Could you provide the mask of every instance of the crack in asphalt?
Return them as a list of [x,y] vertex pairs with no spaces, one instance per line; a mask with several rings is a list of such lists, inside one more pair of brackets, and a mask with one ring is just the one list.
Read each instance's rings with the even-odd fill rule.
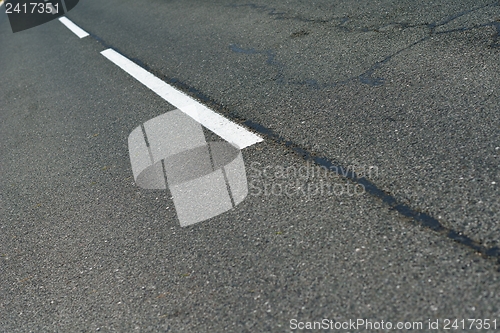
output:
[[332,21],[332,19],[316,19],[306,18],[301,15],[292,15],[294,16],[289,15],[285,12],[281,12],[277,11],[274,7],[270,7],[266,5],[259,5],[252,3],[245,4],[233,4],[226,6],[235,8],[240,7],[248,7],[254,9],[268,12],[268,15],[272,16],[278,20],[294,20],[303,22],[314,23],[327,23]]
[[323,20],[305,19],[300,16],[288,16],[283,12],[277,12],[275,8],[269,7],[264,5],[248,4],[234,4],[229,7],[249,7],[255,9],[268,11],[268,15],[275,16],[276,19],[288,19],[297,20],[310,23],[329,23],[333,21],[340,21],[333,28],[341,29],[348,32],[376,32],[380,33],[385,27],[396,26],[402,30],[412,28],[421,27],[429,29],[428,36],[422,38],[393,53],[386,56],[381,60],[374,63],[363,73],[338,81],[323,83],[319,83],[316,79],[308,78],[300,81],[296,81],[287,79],[284,73],[286,65],[276,59],[276,52],[272,50],[257,50],[253,48],[244,49],[241,45],[233,44],[229,45],[229,49],[234,52],[248,55],[257,54],[262,54],[267,55],[266,64],[274,67],[277,72],[275,81],[280,85],[293,85],[304,86],[314,89],[332,88],[355,81],[372,86],[380,86],[385,83],[385,79],[380,77],[374,77],[375,71],[392,60],[396,56],[405,51],[429,39],[435,35],[447,34],[458,32],[469,31],[486,27],[492,27],[496,29],[496,33],[492,36],[493,40],[489,47],[496,48],[500,48],[500,21],[493,21],[469,27],[463,27],[442,31],[436,31],[437,28],[444,26],[457,19],[474,12],[489,7],[496,7],[500,6],[500,1],[492,3],[456,13],[438,22],[427,23],[412,25],[406,23],[396,22],[391,22],[379,27],[365,28],[357,29],[346,27],[344,24],[351,19],[346,17]]
[[498,267],[496,271],[500,272],[500,249],[498,246],[490,247],[485,246],[460,232],[450,228],[446,227],[437,219],[425,212],[420,212],[410,207],[410,205],[398,201],[394,196],[379,188],[372,182],[364,177],[358,177],[355,172],[341,165],[335,163],[331,160],[325,157],[319,156],[304,149],[295,143],[280,136],[273,131],[261,125],[250,120],[245,120],[243,124],[274,142],[283,145],[301,157],[306,161],[310,161],[321,167],[324,167],[340,176],[364,187],[366,192],[378,199],[388,206],[389,210],[397,211],[401,215],[409,219],[414,223],[435,232],[471,249],[480,254],[485,258],[496,259]]

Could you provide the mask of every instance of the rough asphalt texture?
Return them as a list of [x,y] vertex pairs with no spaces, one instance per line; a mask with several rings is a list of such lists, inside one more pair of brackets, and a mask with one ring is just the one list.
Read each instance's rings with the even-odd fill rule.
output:
[[[372,195],[283,195],[263,194],[264,184],[318,184],[318,178],[258,176],[264,166],[307,168],[307,162],[273,137],[243,151],[249,180],[254,186],[246,200],[231,211],[197,225],[181,229],[167,191],[144,191],[134,185],[127,149],[127,134],[144,121],[174,109],[98,53],[110,46],[235,121],[257,123],[312,154],[325,157],[339,165],[377,166],[379,172],[368,178],[373,184],[417,212],[427,213],[446,227],[490,249],[500,246],[500,165],[500,3],[493,1],[445,1],[437,2],[389,1],[243,2],[157,1],[140,2],[88,0],[80,3],[67,17],[93,35],[80,40],[57,20],[13,35],[2,6],[0,18],[0,154],[0,332],[155,332],[290,331],[289,321],[369,319],[375,321],[417,321],[476,318],[500,320],[500,267],[495,256],[487,257],[407,218]],[[353,184],[347,179],[330,175],[329,181],[345,186]]]

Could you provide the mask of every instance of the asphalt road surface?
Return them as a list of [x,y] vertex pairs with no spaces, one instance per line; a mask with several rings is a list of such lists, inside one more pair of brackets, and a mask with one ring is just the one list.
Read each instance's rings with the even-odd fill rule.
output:
[[[0,16],[0,332],[146,332],[443,331],[492,332],[500,329],[500,2],[491,0],[397,1],[245,1],[84,0],[66,16],[90,35],[81,39],[58,20],[13,34],[3,5]],[[177,108],[100,53],[111,48],[190,97],[264,140],[242,149],[249,191],[245,200],[227,212],[186,227],[181,228],[170,190],[143,190],[134,182],[127,138],[142,123]],[[225,139],[205,128],[207,142]]]

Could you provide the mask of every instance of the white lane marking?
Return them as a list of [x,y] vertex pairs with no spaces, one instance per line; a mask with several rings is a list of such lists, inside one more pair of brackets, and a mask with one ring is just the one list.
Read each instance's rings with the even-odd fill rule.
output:
[[177,90],[122,55],[111,49],[107,49],[100,53],[154,92],[171,104],[204,126],[230,143],[237,146],[239,150],[264,140],[261,137],[253,133],[220,115],[216,113],[187,95]]
[[85,37],[90,35],[85,31],[79,27],[71,21],[65,17],[62,17],[58,20],[62,23],[70,30],[74,33],[80,38],[84,38]]

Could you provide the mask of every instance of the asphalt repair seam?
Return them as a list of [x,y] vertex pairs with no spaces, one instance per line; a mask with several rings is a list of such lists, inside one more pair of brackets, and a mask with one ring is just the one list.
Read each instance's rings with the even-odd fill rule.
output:
[[[229,110],[220,103],[203,94],[199,90],[195,89],[175,78],[169,78],[160,72],[152,68],[143,62],[135,58],[127,57],[145,70],[164,81],[169,82],[178,89],[207,104],[234,122],[239,123],[253,130],[274,143],[284,146],[291,151],[301,157],[305,161],[309,161],[316,164],[317,166],[324,167],[344,178],[357,184],[364,186],[367,193],[380,200],[387,205],[389,209],[397,212],[403,217],[410,220],[413,224],[418,225],[435,232],[468,248],[480,254],[483,258],[497,260],[497,272],[500,272],[500,249],[498,246],[492,247],[487,247],[467,236],[457,231],[442,225],[439,220],[424,212],[420,212],[399,201],[392,195],[379,188],[373,183],[364,177],[358,178],[356,174],[348,169],[340,165],[336,165],[333,161],[316,153],[304,149],[290,140],[285,139],[264,126],[250,120],[242,117]],[[113,50],[126,57],[125,53],[107,43],[101,38],[89,32],[89,35],[100,44],[105,47]],[[500,2],[493,4],[500,5]]]

